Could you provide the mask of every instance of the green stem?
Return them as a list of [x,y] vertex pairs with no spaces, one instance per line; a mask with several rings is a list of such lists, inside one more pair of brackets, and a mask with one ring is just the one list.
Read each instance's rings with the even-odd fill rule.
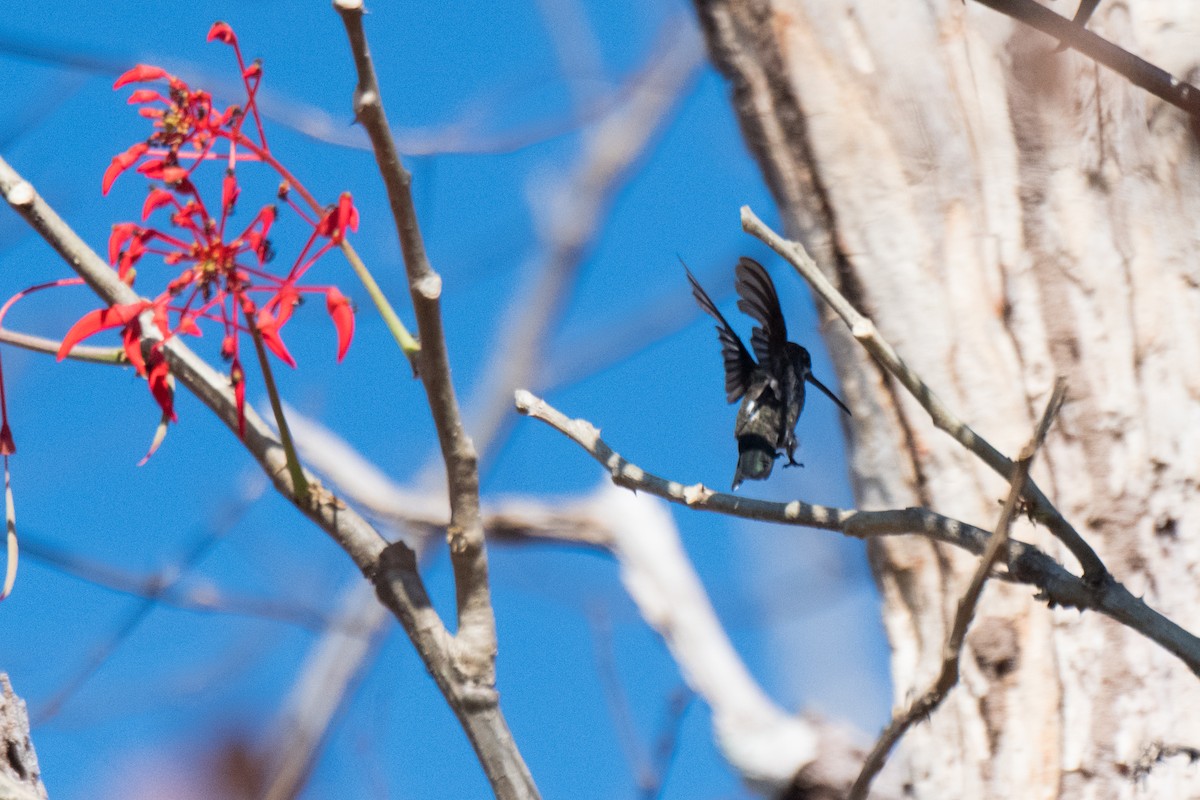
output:
[[[343,238],[340,247],[355,273],[367,291],[393,337],[410,363],[415,376],[417,370],[417,355],[421,347],[397,315],[365,264],[349,242]],[[310,207],[319,218],[324,209],[298,179],[288,171],[284,165],[276,159],[270,151],[261,147],[245,136],[236,138],[238,144],[247,148],[266,164],[277,171]]]
[[304,475],[283,411],[282,405],[268,360],[266,350],[260,333],[251,315],[245,315],[245,319],[252,336],[270,402],[285,454],[288,471],[292,479],[296,504],[306,510],[310,503],[310,492],[308,482]]
[[420,344],[410,333],[393,310],[386,297],[368,269],[349,242],[344,239],[340,244],[342,251],[359,279],[366,289],[387,327],[404,354],[409,360],[415,375],[417,371],[416,357],[420,350]]

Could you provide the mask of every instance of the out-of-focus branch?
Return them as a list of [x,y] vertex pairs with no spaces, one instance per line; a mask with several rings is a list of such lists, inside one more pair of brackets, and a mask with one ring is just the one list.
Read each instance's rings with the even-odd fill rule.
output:
[[[918,534],[956,546],[982,556],[991,535],[987,530],[920,508],[873,511],[843,509],[794,501],[787,503],[768,502],[715,491],[699,483],[686,485],[654,475],[625,460],[602,440],[596,427],[584,419],[571,419],[527,391],[516,392],[516,410],[546,423],[568,436],[607,469],[614,484],[700,510],[712,511],[739,517],[838,531],[859,538],[888,535]],[[1200,675],[1200,639],[1133,596],[1123,585],[1113,579],[1096,586],[1068,571],[1033,545],[1011,540],[1001,552],[1000,561],[1007,569],[997,577],[1037,587],[1039,598],[1050,605],[1095,610],[1146,636],[1180,658],[1195,674]]]
[[[595,96],[585,105],[566,115],[541,120],[498,131],[480,130],[488,120],[476,109],[454,121],[431,127],[395,128],[391,131],[399,152],[412,156],[505,154],[518,151],[570,133],[600,118],[625,100],[620,87]],[[260,86],[256,96],[256,106],[264,118],[318,141],[346,148],[369,151],[371,144],[363,132],[346,125],[345,119],[331,114],[324,109]],[[129,59],[84,53],[76,46],[23,41],[0,32],[0,54],[49,65],[85,75],[99,75],[114,79],[131,67]],[[214,95],[236,98],[244,89],[240,83],[235,85],[222,75],[208,73],[203,67],[163,56],[150,59],[150,63],[172,63],[172,71],[192,84],[215,87]],[[38,109],[7,126],[10,139],[0,130],[0,150],[16,135],[33,127],[58,97],[52,96]],[[485,111],[505,106],[506,97],[501,93],[498,97],[486,98]],[[57,94],[62,95],[82,83],[82,79],[67,81]]]
[[485,451],[487,443],[500,439],[514,420],[509,399],[516,387],[541,385],[540,365],[545,364],[546,345],[558,321],[580,267],[594,243],[608,209],[636,163],[644,155],[702,62],[703,52],[693,26],[678,20],[668,25],[669,33],[657,56],[631,84],[626,93],[628,102],[618,107],[593,128],[583,134],[579,157],[567,176],[541,188],[535,199],[542,255],[532,272],[533,280],[518,293],[477,393],[478,399],[467,406],[471,409],[469,428]]
[[[172,595],[175,589],[196,566],[224,537],[261,497],[266,488],[266,480],[248,481],[240,496],[216,517],[191,544],[173,568],[165,571],[160,581],[141,587],[143,591],[135,593],[142,599],[125,613],[112,632],[92,648],[87,660],[58,689],[35,716],[39,725],[57,715],[66,704],[159,605]],[[106,570],[108,579],[114,578],[111,571]],[[91,564],[94,576],[99,577]]]
[[848,796],[848,800],[866,800],[873,779],[885,763],[893,747],[911,727],[934,712],[959,680],[961,653],[968,627],[973,618],[985,584],[1002,550],[1007,544],[1011,525],[1017,513],[1019,502],[1037,451],[1041,446],[1065,396],[1065,382],[1060,378],[1057,383],[1033,437],[1022,450],[1015,464],[1010,481],[1010,488],[994,533],[989,541],[968,587],[959,603],[951,631],[943,648],[943,660],[939,674],[927,691],[910,705],[904,713],[895,717],[882,733],[867,759]]
[[[440,309],[442,279],[433,269],[426,254],[411,191],[411,175],[401,161],[391,136],[364,29],[362,0],[335,0],[334,5],[345,26],[358,77],[353,103],[356,118],[368,132],[395,219],[418,327],[421,349],[416,359],[438,436],[446,470],[450,512],[447,536],[456,589],[457,631],[448,642],[452,682],[441,686],[465,727],[494,791],[501,797],[538,797],[536,786],[499,711],[499,699],[495,687],[496,629],[490,596],[484,534],[479,504],[478,458],[474,445],[464,430],[452,381]],[[402,544],[385,552],[382,561],[411,571],[416,578],[416,559],[411,550]],[[434,613],[418,579],[394,588],[403,590],[408,600]]]
[[[857,341],[889,372],[893,374],[927,412],[935,426],[946,432],[1002,477],[1009,478],[1013,473],[1013,462],[975,432],[948,407],[881,335],[872,321],[857,311],[829,280],[799,243],[784,239],[758,218],[748,206],[742,206],[741,213],[743,229],[761,240],[789,262],[813,289],[844,321]],[[1034,483],[1029,481],[1024,495],[1031,505],[1035,518],[1046,525],[1053,534],[1060,539],[1082,565],[1084,582],[1101,587],[1112,578],[1095,552]]]
[[15,694],[6,673],[0,672],[0,746],[5,757],[0,758],[0,800],[46,800],[48,795],[43,784],[36,754],[31,739],[29,721],[24,701]]
[[22,555],[86,582],[116,592],[152,601],[157,604],[193,611],[257,618],[299,626],[311,630],[324,630],[332,621],[320,610],[282,601],[230,594],[209,583],[179,587],[179,579],[184,571],[184,565],[174,565],[150,574],[137,574],[60,549],[25,536],[22,540]]
[[294,685],[277,723],[274,743],[270,750],[269,785],[263,795],[264,800],[289,800],[298,797],[313,766],[320,742],[327,737],[333,720],[364,673],[364,666],[370,663],[383,638],[383,629],[388,620],[387,610],[372,596],[370,584],[356,583],[345,592],[335,623],[321,638],[300,669],[303,679]]
[[977,0],[975,1],[1056,38],[1066,45],[1123,76],[1134,84],[1194,117],[1200,117],[1200,89],[1129,52],[1033,0]]
[[[672,517],[657,501],[603,484],[593,495],[568,501],[547,502],[520,498],[501,499],[483,506],[483,521],[488,538],[494,541],[563,543],[599,549],[611,554],[621,567],[621,579],[644,619],[663,637],[690,689],[713,709],[713,737],[732,766],[750,782],[766,791],[777,791],[802,772],[803,786],[841,792],[853,779],[867,752],[864,744],[840,726],[817,718],[798,719],[777,707],[754,682],[729,641],[684,550]],[[439,529],[448,523],[444,507],[425,495],[399,487],[334,434],[299,414],[289,413],[302,453],[329,481],[344,488],[351,500],[396,526]],[[886,788],[876,792],[882,798],[900,796]],[[662,764],[670,755],[660,754]]]

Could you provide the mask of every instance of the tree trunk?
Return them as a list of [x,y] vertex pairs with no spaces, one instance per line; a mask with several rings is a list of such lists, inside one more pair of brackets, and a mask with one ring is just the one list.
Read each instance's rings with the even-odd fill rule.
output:
[[41,779],[40,769],[30,735],[28,714],[23,700],[15,694],[6,673],[0,672],[0,762],[0,800],[46,800],[47,794]]
[[[1074,52],[1055,53],[1056,41],[972,2],[957,0],[696,0],[713,60],[729,81],[744,135],[777,201],[788,235],[803,242],[845,293],[960,417],[1011,457],[1030,436],[1057,374],[1068,378],[1068,400],[1033,471],[1034,478],[1125,585],[1169,617],[1195,631],[1200,550],[1200,338],[1200,160],[1186,116]],[[1145,758],[1154,744],[1200,744],[1200,684],[1184,665],[1157,646],[1100,615],[1048,609],[1025,587],[991,583],[968,637],[961,682],[931,719],[909,732],[892,765],[918,798],[1019,798],[1200,797],[1200,770],[1185,757]],[[861,509],[923,506],[991,529],[1007,484],[933,426],[921,408],[858,347],[839,320],[823,327],[854,415],[849,435],[854,488]],[[876,542],[871,553],[884,604],[897,705],[902,706],[931,682],[973,559],[913,535]],[[1200,51],[1200,6],[1192,2],[1104,2],[1088,28],[1179,76],[1188,76]],[[1025,521],[1013,534],[1050,551],[1074,571],[1079,567],[1046,533]]]

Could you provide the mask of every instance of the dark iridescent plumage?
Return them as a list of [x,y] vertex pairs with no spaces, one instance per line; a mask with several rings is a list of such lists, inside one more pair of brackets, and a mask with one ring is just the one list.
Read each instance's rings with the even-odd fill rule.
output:
[[751,354],[689,270],[684,265],[695,297],[702,309],[715,319],[725,370],[727,403],[741,400],[734,431],[739,446],[739,459],[733,482],[735,490],[744,479],[763,480],[770,476],[776,458],[786,451],[789,466],[798,464],[794,457],[797,444],[794,430],[805,403],[805,382],[811,383],[828,396],[848,415],[850,410],[832,392],[812,375],[810,355],[805,348],[787,340],[786,325],[775,288],[767,271],[756,261],[743,256],[736,267],[736,289],[739,296],[738,308],[758,322],[751,335]]

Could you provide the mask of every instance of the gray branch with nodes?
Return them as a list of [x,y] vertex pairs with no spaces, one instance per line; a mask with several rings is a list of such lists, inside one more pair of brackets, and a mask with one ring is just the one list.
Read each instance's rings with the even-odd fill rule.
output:
[[[1096,611],[1142,634],[1182,660],[1194,674],[1200,675],[1200,639],[1150,607],[1114,579],[1091,548],[1029,477],[1029,468],[1062,402],[1066,389],[1060,380],[1034,437],[1016,461],[1010,460],[968,427],[900,357],[868,318],[861,315],[821,272],[800,244],[784,239],[763,223],[747,206],[741,212],[743,227],[786,259],[845,322],[858,342],[919,401],[934,423],[1011,483],[1002,517],[994,533],[921,507],[867,512],[800,502],[776,503],[717,492],[699,483],[689,485],[655,475],[622,457],[601,438],[599,430],[587,420],[570,418],[524,389],[515,393],[517,411],[546,423],[578,444],[605,468],[614,484],[692,508],[746,518],[836,531],[860,538],[913,533],[958,547],[982,557],[970,587],[961,602],[952,632],[943,650],[943,669],[930,689],[895,718],[868,757],[850,796],[862,798],[894,745],[913,724],[931,714],[957,682],[959,658],[967,628],[975,612],[984,583],[990,577],[1036,587],[1038,598],[1049,605]],[[1084,574],[1076,576],[1035,546],[1008,538],[1008,530],[1018,507],[1025,509],[1033,521],[1046,525],[1080,561]]]
[[[411,196],[396,209],[413,292],[422,347],[418,357],[446,461],[451,503],[451,557],[454,562],[459,604],[457,634],[452,634],[432,606],[417,568],[415,555],[403,542],[390,543],[352,507],[322,486],[310,470],[292,471],[281,440],[252,408],[244,408],[244,444],[280,492],[342,547],[372,584],[384,604],[405,627],[420,656],[462,724],[498,797],[527,798],[539,796],[501,712],[494,684],[495,630],[490,601],[478,497],[478,477],[471,443],[462,430],[450,376],[438,305],[440,279],[425,260]],[[138,295],[81,239],[9,164],[0,158],[0,193],[109,306],[138,303]],[[164,341],[147,310],[140,317],[144,345],[160,347],[176,380],[191,391],[237,435],[240,413],[228,377],[218,372],[174,336]],[[359,64],[367,57],[361,29],[361,4],[340,3],[337,7],[346,22]],[[94,350],[80,355],[107,357],[112,351]],[[10,333],[8,341],[37,346],[38,341],[18,342]]]

